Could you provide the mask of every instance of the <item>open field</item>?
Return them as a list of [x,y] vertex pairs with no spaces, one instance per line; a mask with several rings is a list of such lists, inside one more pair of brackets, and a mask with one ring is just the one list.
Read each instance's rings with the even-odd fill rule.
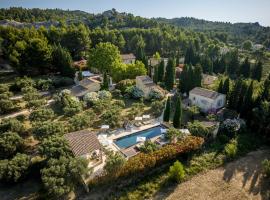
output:
[[254,200],[269,200],[270,196],[270,180],[266,181],[261,174],[261,167],[260,163],[266,158],[270,158],[270,150],[260,150],[258,151],[252,152],[241,158],[235,161],[228,164],[224,167],[209,171],[203,174],[200,174],[192,178],[192,179],[177,186],[173,186],[164,191],[159,192],[154,199],[157,200],[165,199],[172,200],[184,199],[187,200],[231,200],[247,200],[245,199]]

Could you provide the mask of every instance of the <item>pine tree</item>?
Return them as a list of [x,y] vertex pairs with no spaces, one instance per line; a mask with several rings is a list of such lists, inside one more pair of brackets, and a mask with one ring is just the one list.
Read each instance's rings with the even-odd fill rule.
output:
[[171,97],[168,97],[166,104],[166,106],[164,112],[163,120],[166,122],[169,122],[170,120],[171,105]]
[[162,59],[158,67],[158,82],[163,82],[164,78],[164,67],[165,63],[164,65],[164,60]]
[[167,90],[172,90],[174,85],[175,79],[175,59],[170,58],[167,65],[166,69],[165,78],[165,85]]
[[220,93],[226,94],[224,95],[228,96],[230,89],[230,79],[228,78],[226,78],[223,85],[222,92]]
[[259,61],[255,64],[252,74],[252,78],[256,80],[261,81],[262,76],[262,72],[263,68],[262,63],[263,62]]
[[221,78],[218,88],[218,92],[221,93],[223,92],[223,80]]
[[178,97],[176,103],[175,113],[174,115],[173,122],[173,126],[176,128],[180,128],[181,126],[182,110],[181,97]]

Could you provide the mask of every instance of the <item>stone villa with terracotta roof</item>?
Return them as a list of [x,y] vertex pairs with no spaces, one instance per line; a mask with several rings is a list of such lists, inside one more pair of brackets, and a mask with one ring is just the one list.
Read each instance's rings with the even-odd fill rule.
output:
[[101,145],[98,140],[96,134],[91,132],[88,130],[80,130],[82,131],[78,131],[65,134],[64,137],[67,141],[75,157],[81,157],[89,160],[94,159],[102,159],[102,149]]
[[130,64],[135,63],[136,59],[135,55],[132,53],[128,54],[121,54],[121,58],[123,63],[128,64]]
[[201,110],[203,112],[207,113],[211,112],[215,113],[220,109],[224,107],[226,103],[226,95],[219,93],[215,91],[210,90],[198,87],[196,87],[190,91],[189,94],[189,100],[192,106],[193,105],[198,106]]

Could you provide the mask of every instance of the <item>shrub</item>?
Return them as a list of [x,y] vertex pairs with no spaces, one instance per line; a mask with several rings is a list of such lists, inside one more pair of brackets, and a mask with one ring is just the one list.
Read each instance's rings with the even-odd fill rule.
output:
[[263,159],[262,165],[263,173],[268,177],[270,177],[270,160],[266,159],[264,161]]
[[0,101],[0,114],[6,114],[11,112],[15,110],[16,108],[16,107],[13,102],[12,100],[8,99],[1,98]]
[[106,162],[106,163],[104,167],[104,168],[108,174],[113,174],[117,172],[124,164],[126,160],[124,158],[120,153],[116,152],[117,153],[112,152],[111,151],[107,157]]
[[184,167],[179,161],[176,161],[171,167],[170,165],[169,174],[168,172],[169,179],[178,183],[179,183],[183,180],[185,176],[185,172]]
[[164,108],[164,102],[160,101],[155,101],[151,103],[151,111],[155,117],[159,117],[162,113]]
[[101,100],[109,100],[113,97],[112,96],[110,92],[105,90],[102,90],[98,92],[98,98]]
[[52,120],[54,117],[54,113],[52,109],[46,108],[42,108],[37,110],[32,111],[29,117],[30,120],[33,121],[41,121]]
[[125,93],[127,88],[132,86],[135,85],[135,80],[129,79],[125,79],[127,80],[123,80],[117,83],[116,85],[116,89],[120,90],[123,95]]
[[168,139],[172,142],[175,138],[177,142],[177,139],[182,133],[178,130],[174,128],[171,128],[167,130],[166,137]]
[[211,130],[208,130],[210,129],[204,126],[198,121],[193,121],[195,122],[188,122],[188,128],[192,135],[200,137],[207,138],[210,136],[211,132]]
[[94,104],[99,100],[98,95],[98,93],[96,92],[90,92],[86,94],[83,98],[84,102],[89,106]]
[[23,143],[23,139],[16,133],[12,132],[7,132],[0,135],[0,157],[4,158],[8,158],[10,156],[15,154],[21,147]]
[[12,85],[12,89],[16,91],[20,91],[22,88],[29,87],[34,87],[35,85],[35,81],[32,79],[28,77],[24,76],[23,78],[16,78],[13,87]]
[[17,182],[22,178],[24,177],[27,172],[29,168],[31,163],[30,160],[30,156],[23,154],[18,153],[17,155],[10,160],[1,160],[0,163],[0,179],[3,180],[10,182]]
[[238,150],[237,144],[237,140],[234,139],[232,140],[226,145],[224,149],[225,151],[225,155],[230,159],[232,159],[236,157]]
[[156,88],[154,89],[152,89],[149,94],[149,99],[152,100],[162,100],[165,96],[164,92],[160,89]]
[[74,84],[74,80],[72,78],[66,77],[53,77],[52,79],[53,83],[52,83],[55,88],[70,86]]
[[232,138],[236,136],[236,135],[244,125],[242,121],[237,119],[227,119],[222,123],[221,124],[219,128],[218,135],[225,135],[230,138]]
[[190,136],[174,144],[170,144],[163,147],[151,153],[146,154],[144,153],[140,153],[135,156],[131,158],[124,164],[122,168],[117,171],[112,175],[111,173],[109,177],[104,175],[96,178],[91,181],[93,183],[101,183],[104,181],[108,181],[109,178],[115,179],[119,177],[126,177],[126,176],[139,174],[143,175],[143,172],[146,172],[157,166],[165,163],[174,159],[183,154],[200,148],[204,141],[204,139],[198,137]]
[[149,153],[153,152],[158,149],[157,143],[156,145],[153,141],[152,143],[151,140],[147,140],[143,143],[145,144],[140,147],[140,151],[144,153]]
[[0,133],[11,131],[11,132],[15,132],[21,134],[25,131],[25,128],[21,122],[14,118],[10,118],[6,119],[3,119],[0,124]]
[[52,89],[53,83],[54,82],[50,79],[39,79],[36,81],[36,85],[37,89],[44,91],[48,91],[46,90]]
[[127,88],[126,92],[128,93],[131,98],[135,99],[139,99],[143,97],[144,95],[143,91],[135,86],[130,86],[132,87]]

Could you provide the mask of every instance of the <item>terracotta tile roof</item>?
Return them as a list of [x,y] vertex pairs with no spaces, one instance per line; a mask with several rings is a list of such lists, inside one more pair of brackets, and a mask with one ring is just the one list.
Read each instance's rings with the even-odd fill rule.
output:
[[218,92],[202,88],[198,87],[196,87],[190,91],[190,92],[188,93],[193,94],[205,97],[210,99],[214,99],[213,100],[217,98],[219,95],[223,95],[219,93]]
[[88,130],[80,130],[82,131],[72,132],[64,135],[64,137],[68,142],[72,151],[75,156],[81,156],[92,152],[96,150],[100,150],[101,148],[101,146],[97,138],[96,134],[91,132]]

